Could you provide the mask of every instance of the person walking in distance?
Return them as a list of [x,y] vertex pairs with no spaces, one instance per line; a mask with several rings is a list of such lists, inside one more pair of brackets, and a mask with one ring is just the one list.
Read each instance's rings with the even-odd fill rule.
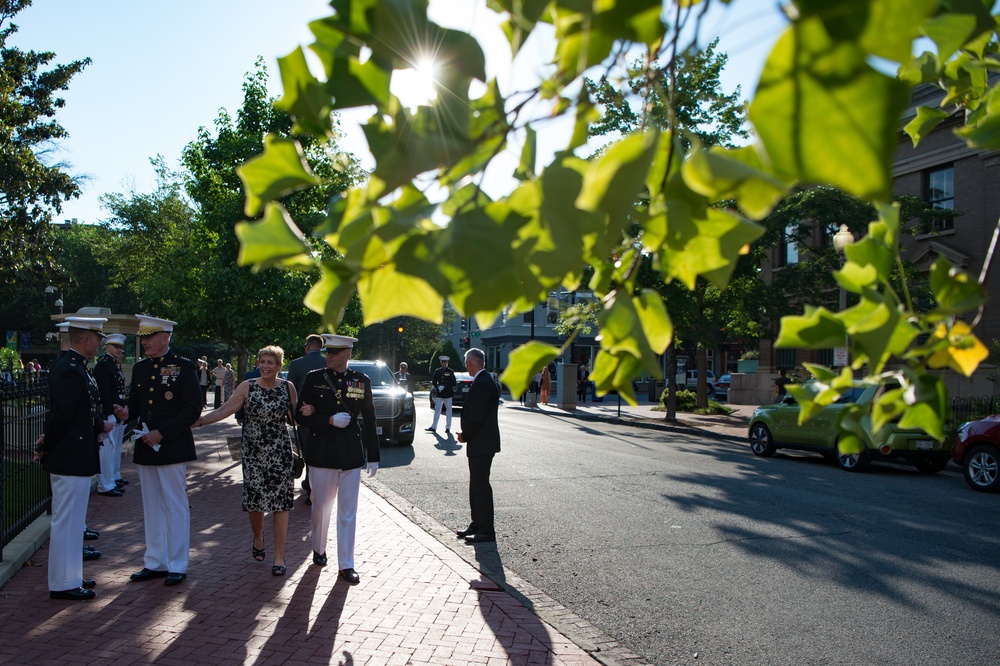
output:
[[410,375],[408,372],[408,364],[402,361],[399,365],[399,369],[397,373],[394,373],[394,377],[401,388],[409,390]]
[[143,568],[129,577],[134,581],[145,581],[155,578],[165,578],[164,584],[170,586],[184,583],[188,569],[190,542],[190,511],[186,489],[186,464],[197,459],[191,427],[202,413],[202,397],[195,364],[169,349],[175,322],[146,315],[136,315],[139,319],[139,336],[145,357],[133,367],[127,414],[138,421],[133,456],[140,482],[146,545]]
[[448,366],[450,357],[442,355],[439,359],[441,366],[433,373],[432,383],[436,390],[435,401],[435,411],[431,426],[425,430],[435,433],[443,407],[446,408],[446,425],[445,432],[449,434],[452,422],[453,396],[453,389],[457,382],[454,372]]
[[100,471],[99,450],[99,437],[111,430],[112,424],[103,420],[98,387],[86,369],[87,361],[95,356],[99,348],[105,318],[67,317],[70,348],[53,362],[49,377],[48,394],[50,408],[46,414],[43,434],[36,445],[35,461],[39,461],[50,476],[52,493],[48,573],[48,587],[51,599],[84,600],[95,598],[95,580],[83,579],[83,562],[81,555],[92,476]]
[[222,403],[222,395],[226,374],[226,369],[223,363],[222,359],[217,359],[217,365],[212,371],[212,375],[214,379],[214,409],[218,409]]
[[118,497],[123,496],[125,484],[120,475],[120,463],[122,452],[125,423],[118,423],[114,413],[116,406],[122,408],[126,406],[126,390],[125,377],[121,366],[126,338],[123,334],[117,333],[106,336],[104,343],[106,353],[98,359],[94,367],[93,376],[98,386],[103,420],[113,422],[114,426],[103,440],[100,452],[101,470],[98,476],[98,495]]
[[354,560],[356,522],[361,470],[366,467],[369,477],[375,477],[380,459],[380,453],[371,381],[367,375],[349,369],[348,365],[355,338],[339,335],[323,334],[327,368],[307,373],[301,394],[300,421],[309,427],[309,436],[304,453],[309,472],[313,503],[311,516],[313,564],[325,567],[329,526],[333,505],[337,505],[338,578],[352,585],[360,583]]
[[[306,375],[313,370],[326,368],[326,359],[322,351],[323,347],[323,337],[319,334],[309,334],[305,340],[304,347],[304,355],[290,362],[287,378],[294,386],[300,397]],[[304,502],[307,506],[312,504],[308,470],[307,470],[301,486],[305,493],[305,498]],[[302,447],[308,441],[309,431],[307,426],[300,424],[298,428],[298,434]]]
[[469,469],[469,493],[471,521],[467,529],[456,532],[457,536],[470,544],[496,541],[494,518],[494,501],[490,478],[493,457],[500,451],[500,434],[498,420],[499,392],[495,383],[485,370],[485,354],[479,348],[470,348],[465,355],[465,365],[473,380],[461,413],[461,430],[457,436],[458,441],[466,444]]

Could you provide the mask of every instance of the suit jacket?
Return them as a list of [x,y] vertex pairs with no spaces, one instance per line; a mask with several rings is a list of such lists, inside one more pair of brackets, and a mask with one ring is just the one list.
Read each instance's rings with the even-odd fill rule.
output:
[[484,370],[478,373],[474,379],[465,400],[461,414],[462,435],[467,444],[466,450],[469,457],[476,456],[492,455],[500,451],[500,435],[498,423],[498,412],[500,396],[496,385],[489,373]]
[[320,351],[314,350],[305,355],[290,362],[287,379],[293,383],[300,398],[304,381],[307,374],[314,370],[321,369],[326,367],[326,362],[324,354]]
[[137,440],[134,450],[134,463],[145,465],[168,465],[192,461],[197,459],[191,427],[200,416],[203,404],[202,391],[199,383],[195,364],[169,350],[160,358],[143,358],[134,366],[128,404],[130,419],[138,419],[147,425],[149,430],[159,430],[163,438],[159,452]]
[[51,474],[88,477],[100,472],[98,435],[104,431],[97,385],[87,371],[85,358],[72,348],[58,357],[50,369],[48,385],[49,409],[46,415],[44,427],[44,439],[39,450],[45,454],[41,461],[44,469]]
[[[376,420],[370,379],[367,375],[349,369],[343,373],[336,373],[325,368],[309,372],[305,377],[299,402],[311,405],[316,409],[311,416],[298,416],[298,421],[308,428],[304,452],[305,463],[311,467],[347,470],[363,467],[368,462],[380,462],[379,441],[376,428]],[[351,413],[351,421],[346,428],[336,428],[330,422],[331,415],[345,411]]]
[[125,377],[116,360],[111,356],[107,354],[98,358],[93,371],[93,377],[99,387],[102,415],[106,421],[111,414],[115,404],[124,406],[126,404]]

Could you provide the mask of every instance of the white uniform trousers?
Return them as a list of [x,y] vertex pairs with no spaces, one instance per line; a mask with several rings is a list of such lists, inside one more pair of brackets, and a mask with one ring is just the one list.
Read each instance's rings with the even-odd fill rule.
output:
[[453,402],[453,398],[444,398],[435,396],[435,411],[431,427],[436,430],[442,410],[442,406],[446,406],[446,429],[450,431],[452,422]]
[[98,490],[104,492],[113,490],[117,487],[115,481],[118,477],[115,471],[115,456],[117,455],[119,462],[118,466],[120,470],[120,458],[125,425],[116,423],[111,431],[105,434],[105,438],[100,447],[100,471],[97,476],[98,482]]
[[115,480],[121,479],[121,467],[125,428],[125,424],[117,424],[108,437],[113,439],[115,450],[113,456],[114,468],[113,476]]
[[346,470],[325,468],[309,467],[309,480],[311,488],[312,511],[311,516],[311,542],[313,551],[319,554],[326,554],[330,520],[334,501],[337,506],[337,537],[339,570],[354,568],[354,558],[357,510],[359,494],[361,468]]
[[83,562],[82,558],[83,538],[83,528],[85,524],[91,485],[91,477],[50,474],[52,492],[52,516],[51,520],[48,565],[48,586],[50,591],[62,591],[79,588],[83,580]]
[[186,493],[186,463],[160,466],[136,465],[142,497],[146,548],[144,558],[144,567],[151,570],[175,573],[186,573],[188,569],[190,541],[190,510]]

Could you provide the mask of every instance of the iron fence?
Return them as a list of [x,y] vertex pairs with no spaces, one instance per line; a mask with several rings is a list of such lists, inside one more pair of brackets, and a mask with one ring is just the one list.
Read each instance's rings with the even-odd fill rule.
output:
[[51,509],[51,493],[48,477],[40,465],[32,462],[35,441],[42,434],[47,407],[47,379],[30,372],[0,374],[0,415],[2,422],[0,433],[0,450],[3,454],[3,473],[0,477],[0,511],[2,515],[2,540],[0,544],[0,559],[2,559],[2,549],[33,521]]
[[950,424],[957,426],[964,422],[974,420],[1000,412],[1000,396],[980,396],[974,397],[951,398],[952,415]]

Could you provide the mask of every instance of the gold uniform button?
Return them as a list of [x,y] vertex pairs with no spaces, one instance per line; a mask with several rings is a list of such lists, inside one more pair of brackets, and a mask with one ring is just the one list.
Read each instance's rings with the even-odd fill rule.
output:
[[154,403],[152,402],[154,401],[150,400],[149,399],[148,404],[152,405]]

